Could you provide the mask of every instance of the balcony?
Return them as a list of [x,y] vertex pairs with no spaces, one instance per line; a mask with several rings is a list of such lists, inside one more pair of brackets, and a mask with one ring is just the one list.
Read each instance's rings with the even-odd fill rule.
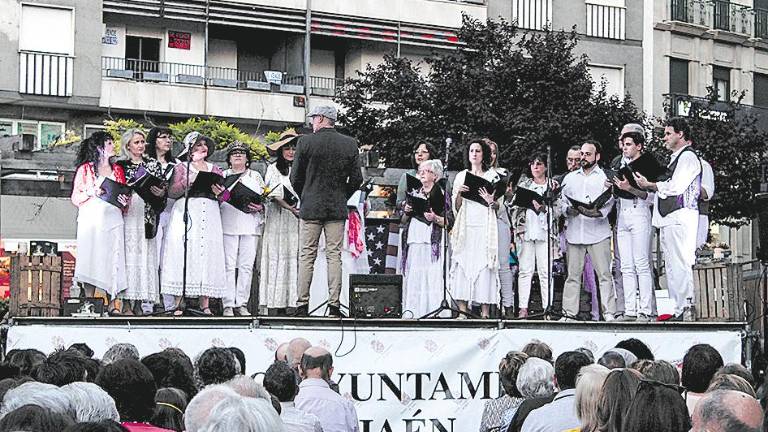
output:
[[[702,117],[720,120],[724,120],[728,118],[731,109],[726,102],[717,101],[710,103],[709,99],[702,97],[698,97],[685,94],[671,93],[673,94],[664,94],[665,102],[668,112],[672,116],[688,117],[695,113]],[[754,115],[757,119],[757,127],[764,131],[768,131],[768,108],[742,104],[739,104],[733,114],[737,116],[741,115],[750,114]]]
[[[268,81],[265,71],[249,71],[230,68],[108,57],[102,57],[102,92],[100,106],[111,108],[193,115],[207,115],[213,113],[221,117],[261,119],[285,122],[303,122],[305,109],[293,97],[305,94],[305,76],[284,74],[277,81],[271,73],[272,82]],[[319,97],[334,97],[342,83],[340,79],[309,76],[310,94]]]
[[19,93],[36,95],[65,97],[72,96],[73,84],[73,71],[74,57],[65,55],[22,51],[19,55]]
[[712,30],[720,30],[752,37],[765,37],[768,33],[768,25],[766,11],[732,3],[727,0],[670,0],[670,20],[702,26]]

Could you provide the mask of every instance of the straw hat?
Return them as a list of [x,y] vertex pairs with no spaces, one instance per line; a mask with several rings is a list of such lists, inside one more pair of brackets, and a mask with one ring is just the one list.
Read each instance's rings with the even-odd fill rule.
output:
[[285,145],[290,143],[295,140],[302,135],[297,134],[294,129],[288,129],[281,134],[278,140],[271,144],[266,147],[273,152],[277,151]]

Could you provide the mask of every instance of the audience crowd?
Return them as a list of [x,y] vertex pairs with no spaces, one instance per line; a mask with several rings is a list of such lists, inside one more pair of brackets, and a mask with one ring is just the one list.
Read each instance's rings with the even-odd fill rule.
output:
[[[340,395],[333,379],[333,359],[330,353],[300,337],[277,347],[273,362],[260,377],[246,375],[246,361],[243,352],[236,348],[209,347],[194,359],[175,347],[142,357],[132,344],[115,344],[98,360],[86,344],[76,344],[48,355],[34,349],[9,350],[0,366],[0,432],[121,432],[154,432],[177,431],[200,432],[359,432],[358,418],[352,401]],[[533,340],[518,351],[509,351],[498,365],[502,397],[486,401],[479,427],[480,432],[731,432],[754,432],[766,430],[764,411],[768,398],[762,373],[752,372],[740,364],[725,364],[720,354],[709,344],[696,344],[687,351],[680,366],[655,358],[650,349],[638,339],[626,339],[596,358],[586,347],[554,355],[547,343]]]

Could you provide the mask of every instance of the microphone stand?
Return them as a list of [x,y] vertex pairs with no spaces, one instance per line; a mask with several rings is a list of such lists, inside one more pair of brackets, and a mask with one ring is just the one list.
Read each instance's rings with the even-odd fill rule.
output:
[[450,203],[451,201],[451,195],[448,189],[448,168],[450,148],[452,142],[452,138],[445,138],[445,153],[444,174],[443,179],[445,180],[444,195],[444,218],[445,224],[442,235],[443,245],[442,251],[443,255],[443,297],[438,308],[417,319],[439,318],[437,319],[453,319],[453,316],[447,317],[440,316],[443,311],[450,311],[459,315],[463,315],[469,318],[478,318],[470,312],[451,307],[451,305],[448,301],[448,267],[449,263],[448,254],[448,216],[451,209]]
[[184,198],[184,208],[183,212],[184,230],[183,249],[184,253],[183,262],[182,285],[182,297],[174,312],[181,310],[185,316],[206,316],[200,309],[191,309],[186,307],[187,274],[188,266],[188,238],[190,221],[189,212],[190,169],[192,158],[191,154],[194,143],[198,138],[197,136],[192,142],[187,143],[186,154],[187,158],[186,163]]

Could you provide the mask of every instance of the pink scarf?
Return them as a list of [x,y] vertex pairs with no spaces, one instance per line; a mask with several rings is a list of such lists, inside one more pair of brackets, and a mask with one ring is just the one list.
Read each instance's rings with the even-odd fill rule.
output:
[[348,217],[348,244],[353,246],[351,253],[356,258],[360,256],[364,249],[364,245],[362,240],[359,235],[361,228],[361,220],[357,211],[350,211]]

